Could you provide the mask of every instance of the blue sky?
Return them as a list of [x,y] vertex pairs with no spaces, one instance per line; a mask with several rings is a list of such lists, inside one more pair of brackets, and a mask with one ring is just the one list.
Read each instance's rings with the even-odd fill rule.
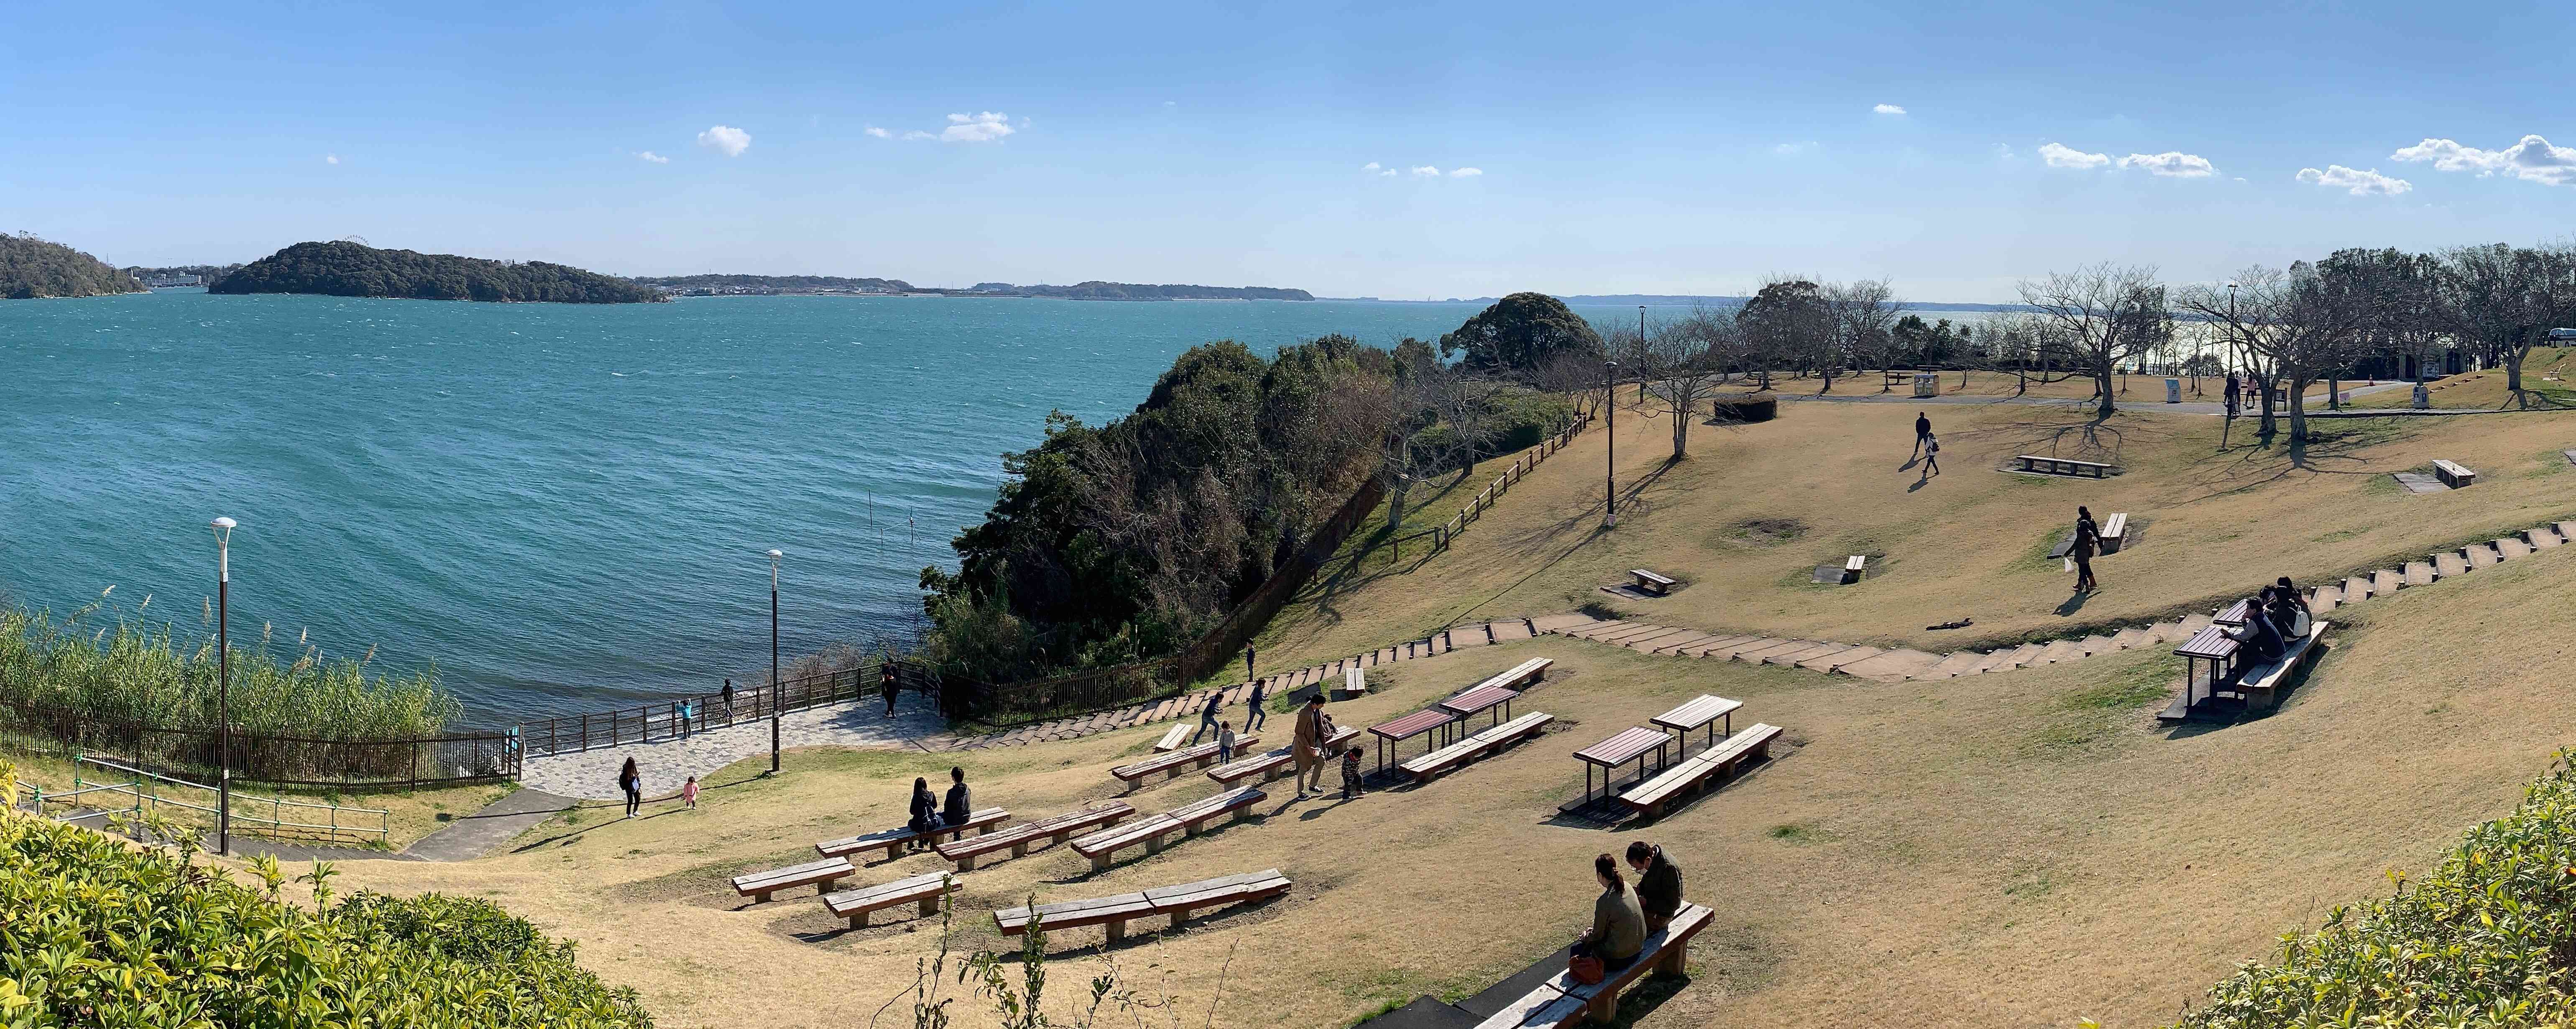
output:
[[713,271],[882,275],[929,285],[1117,280],[1277,285],[1408,300],[1512,291],[1742,293],[1767,272],[1890,279],[1920,300],[2008,300],[2015,279],[2097,260],[2155,264],[2181,282],[2366,244],[2417,248],[2565,235],[2576,192],[2576,152],[2516,144],[2534,134],[2576,147],[2562,79],[2576,51],[2576,20],[2542,3],[1992,3],[1223,5],[757,4],[68,4],[13,4],[0,45],[0,231],[30,230],[126,265],[248,260],[298,240],[360,236],[379,246],[566,262],[625,275]]

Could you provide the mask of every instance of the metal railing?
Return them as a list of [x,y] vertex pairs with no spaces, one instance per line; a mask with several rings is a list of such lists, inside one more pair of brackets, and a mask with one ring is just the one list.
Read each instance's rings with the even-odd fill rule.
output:
[[[889,666],[882,661],[774,684],[758,684],[735,690],[729,702],[721,691],[672,698],[643,705],[522,723],[511,732],[526,757],[544,757],[678,738],[698,732],[765,720],[775,711],[782,714],[882,694]],[[908,662],[896,661],[892,666],[898,689],[921,689],[928,680],[914,680],[919,669],[906,670]]]
[[[140,825],[148,810],[158,814],[169,808],[192,814],[178,816],[181,821],[213,823],[218,814],[216,787],[155,773],[132,765],[84,754],[74,757],[72,790],[49,793],[33,782],[21,782],[21,790],[32,795],[31,809],[41,814],[47,801],[89,809],[59,817],[67,822],[123,816]],[[232,793],[230,823],[233,833],[264,835],[273,838],[390,844],[389,811],[249,794],[236,790]],[[101,782],[85,768],[112,774],[111,781]],[[203,794],[201,804],[178,798],[193,796],[188,790]]]
[[[516,779],[520,755],[514,739],[498,732],[401,739],[356,740],[262,734],[236,729],[230,739],[234,781],[284,785],[354,788],[403,787]],[[147,763],[209,776],[222,764],[220,734],[210,728],[172,728],[12,700],[0,700],[0,731],[44,754],[67,757],[97,751],[129,755]]]

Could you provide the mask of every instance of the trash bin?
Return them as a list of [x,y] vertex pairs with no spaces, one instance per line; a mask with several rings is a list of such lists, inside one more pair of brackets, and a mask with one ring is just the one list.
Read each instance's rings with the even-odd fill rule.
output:
[[2181,403],[2181,388],[2182,384],[2180,378],[2168,378],[2164,379],[2167,393],[2166,403]]
[[1918,398],[1935,397],[1939,394],[1940,376],[1939,372],[1917,372],[1913,380],[1914,390],[1913,395]]

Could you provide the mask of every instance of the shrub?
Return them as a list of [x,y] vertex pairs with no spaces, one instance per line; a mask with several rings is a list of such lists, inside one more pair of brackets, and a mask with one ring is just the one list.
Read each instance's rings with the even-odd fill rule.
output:
[[1712,416],[1715,421],[1723,422],[1746,423],[1768,421],[1776,417],[1777,398],[1767,397],[1721,398],[1713,402]]
[[[12,812],[0,812],[0,1027],[180,1027],[194,1029],[355,1025],[438,1027],[538,1026],[649,1029],[651,1020],[631,988],[610,988],[573,962],[573,943],[553,941],[486,901],[427,894],[406,899],[363,893],[333,905],[327,887],[327,866],[316,866],[316,913],[279,902],[272,863],[265,892],[193,863],[190,850],[141,849],[89,830]],[[8,769],[0,765],[0,792],[15,795]]]
[[2280,1026],[2468,1027],[2563,1026],[2576,1021],[2576,871],[2576,768],[2562,750],[2551,772],[2527,788],[2524,801],[2509,815],[2474,827],[2436,869],[2412,885],[2402,873],[2389,873],[2398,886],[2391,897],[2333,909],[2318,932],[2286,938],[2275,964],[2247,963],[2211,991],[2209,1004],[2179,1023],[2188,1029],[2251,1029]]

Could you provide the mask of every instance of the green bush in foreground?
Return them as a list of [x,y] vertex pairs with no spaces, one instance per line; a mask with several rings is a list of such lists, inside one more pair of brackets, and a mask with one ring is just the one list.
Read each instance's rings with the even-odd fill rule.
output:
[[[552,941],[488,901],[428,894],[404,899],[364,893],[332,903],[327,864],[315,868],[316,912],[292,907],[276,898],[282,875],[263,865],[264,890],[241,886],[218,870],[193,866],[190,852],[137,848],[97,832],[0,810],[0,1028],[57,1026],[214,1029],[362,1026],[445,1027],[651,1027],[632,988],[610,988],[573,962],[573,943]],[[15,795],[12,775],[0,765],[0,795]]]
[[2392,897],[2334,909],[2316,933],[2286,937],[2278,961],[2267,966],[2249,962],[2212,990],[2209,1003],[2179,1023],[2188,1029],[2351,1026],[2391,1027],[2508,1027],[2576,1025],[2576,772],[2569,751],[2561,751],[2551,772],[2531,785],[2514,813],[2473,828],[2438,868],[2416,883],[2392,872],[2398,890]]

